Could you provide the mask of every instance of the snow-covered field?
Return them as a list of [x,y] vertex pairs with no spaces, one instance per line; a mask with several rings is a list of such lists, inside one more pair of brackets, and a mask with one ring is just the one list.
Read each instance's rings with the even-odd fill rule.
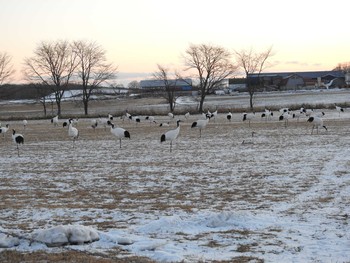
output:
[[[176,116],[183,120],[179,137],[174,143],[172,152],[169,151],[169,142],[160,143],[161,134],[175,127],[175,120],[171,121],[170,127],[160,127],[142,120],[139,124],[115,118],[115,123],[129,130],[132,139],[122,141],[122,149],[108,130],[100,126],[94,132],[90,125],[91,119],[80,119],[76,126],[80,132],[80,137],[73,148],[72,141],[68,137],[66,128],[53,126],[49,120],[31,120],[24,131],[20,121],[9,122],[10,126],[25,136],[25,144],[20,146],[19,157],[9,132],[0,137],[1,152],[0,157],[0,232],[25,237],[14,240],[0,233],[0,244],[11,246],[0,251],[11,249],[26,252],[44,250],[49,252],[64,251],[67,247],[51,248],[38,241],[42,230],[62,226],[48,233],[56,236],[55,230],[74,226],[80,231],[83,226],[98,234],[99,240],[91,243],[68,246],[72,249],[116,255],[121,247],[125,252],[122,256],[134,255],[145,256],[159,262],[208,262],[216,260],[252,259],[256,262],[350,262],[350,233],[349,229],[350,211],[350,131],[350,109],[340,114],[334,109],[326,109],[323,120],[329,131],[321,129],[313,134],[305,116],[290,120],[287,127],[280,121],[276,111],[271,121],[262,120],[258,112],[250,126],[241,120],[242,114],[233,114],[232,122],[226,121],[226,114],[219,114],[216,120],[212,119],[199,137],[199,130],[190,127],[193,121],[203,117],[194,114],[187,120],[182,116]],[[167,116],[156,116],[157,123],[170,121]]]

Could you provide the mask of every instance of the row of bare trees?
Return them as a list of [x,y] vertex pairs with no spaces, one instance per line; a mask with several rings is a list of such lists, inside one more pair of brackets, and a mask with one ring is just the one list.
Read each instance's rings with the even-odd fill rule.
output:
[[[57,104],[58,114],[61,114],[61,102],[69,83],[80,84],[82,93],[82,100],[84,107],[84,113],[88,115],[88,107],[91,96],[96,90],[109,80],[116,78],[117,72],[117,67],[107,62],[105,50],[95,42],[79,41],[55,41],[39,43],[32,57],[25,58],[23,72],[28,81],[37,85],[51,87]],[[260,53],[252,49],[229,52],[224,47],[208,44],[191,44],[182,56],[184,67],[182,75],[177,69],[173,73],[163,65],[157,65],[158,69],[153,75],[154,79],[162,81],[164,89],[162,93],[172,112],[175,108],[176,94],[176,80],[194,79],[198,82],[199,98],[199,112],[203,112],[203,106],[206,96],[221,87],[223,79],[239,75],[245,76],[247,89],[250,96],[250,107],[253,111],[253,97],[257,90],[261,87],[262,83],[252,82],[249,76],[253,74],[259,75],[269,66],[268,59],[273,55],[271,46]],[[10,56],[6,53],[0,53],[0,85],[10,80],[14,72]],[[338,64],[334,70],[349,70],[349,63]],[[137,82],[133,81],[130,85],[137,87]],[[45,95],[41,98],[45,101]]]
[[[250,97],[250,108],[253,109],[253,96],[260,86],[250,82],[248,76],[254,73],[259,74],[265,69],[268,58],[272,56],[272,47],[270,47],[265,51],[259,53],[254,51],[253,49],[230,52],[226,49],[219,46],[204,44],[197,45],[191,44],[182,56],[185,67],[184,71],[193,73],[188,77],[182,77],[177,71],[172,75],[179,79],[184,80],[188,78],[192,78],[198,80],[199,99],[199,104],[198,111],[202,112],[205,99],[208,94],[212,93],[217,89],[221,88],[223,81],[227,78],[242,74],[238,70],[243,70],[245,76],[248,82],[246,82]],[[165,89],[165,98],[172,112],[174,110],[176,97],[175,96],[175,89],[176,83],[168,81],[171,75],[168,68],[158,64],[158,70],[153,75],[155,79],[163,81]],[[232,56],[236,57],[236,62],[232,62]]]
[[115,78],[117,73],[117,68],[111,63],[107,63],[105,50],[95,42],[79,41],[70,42],[61,40],[52,42],[42,42],[35,48],[33,57],[25,58],[23,72],[28,81],[51,87],[54,95],[57,106],[57,114],[61,115],[61,102],[65,92],[70,83],[77,83],[81,85],[82,96],[82,100],[84,107],[84,113],[88,116],[88,106],[93,91],[100,87],[102,83]]
[[[111,63],[107,63],[105,50],[99,45],[94,42],[76,41],[71,42],[61,40],[50,42],[41,42],[37,46],[32,57],[24,59],[23,73],[28,81],[42,87],[51,87],[57,107],[57,114],[61,115],[61,101],[70,83],[80,84],[82,93],[82,100],[84,107],[84,113],[88,116],[88,107],[91,96],[96,89],[109,80],[116,78],[117,68]],[[261,53],[256,52],[252,49],[230,52],[223,47],[207,44],[191,44],[182,56],[185,72],[188,76],[184,77],[177,71],[171,73],[169,69],[158,64],[158,70],[153,74],[153,78],[164,82],[164,90],[163,94],[169,105],[170,111],[174,111],[176,98],[176,80],[196,79],[198,83],[199,97],[199,112],[203,112],[203,106],[206,96],[220,87],[225,79],[239,74],[239,69],[243,70],[245,76],[255,73],[260,74],[263,70],[268,59],[272,54],[272,47]],[[0,85],[13,74],[10,56],[5,53],[0,55]],[[255,83],[250,83],[247,77],[247,86],[250,96],[250,106],[253,110],[253,96],[258,87]],[[41,101],[45,106],[45,96],[43,96]],[[232,56],[236,57],[236,62],[232,62]]]

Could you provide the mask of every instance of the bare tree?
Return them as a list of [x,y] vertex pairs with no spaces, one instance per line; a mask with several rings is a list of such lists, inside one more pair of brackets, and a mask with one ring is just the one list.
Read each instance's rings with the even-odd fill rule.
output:
[[350,72],[350,62],[343,62],[345,63],[340,63],[332,70],[335,71],[343,71],[345,73]]
[[[253,97],[255,93],[261,86],[260,76],[261,72],[265,69],[267,59],[272,56],[272,47],[269,47],[267,50],[260,53],[255,52],[252,48],[248,50],[235,51],[235,55],[238,65],[244,70],[246,77],[246,83],[248,92],[250,96],[250,109],[253,110]],[[253,74],[257,74],[257,78],[251,78],[250,75]],[[254,79],[257,80],[258,81],[254,81]]]
[[91,96],[94,92],[96,90],[101,87],[101,84],[110,80],[116,78],[117,68],[110,63],[106,63],[106,51],[99,45],[94,42],[79,41],[75,41],[72,45],[73,52],[75,53],[77,57],[79,62],[79,66],[77,68],[77,75],[79,79],[79,82],[81,82],[83,95],[82,99],[84,107],[84,111],[85,115],[88,115],[88,106]]
[[139,82],[135,80],[136,81],[130,81],[132,82],[128,83],[128,88],[131,89],[139,89],[140,87],[140,83]]
[[[170,77],[169,70],[163,66],[158,64],[157,67],[158,67],[158,71],[154,73],[153,74],[154,78],[159,81],[163,83],[164,88],[159,91],[160,93],[166,100],[169,105],[170,112],[173,112],[175,109],[176,95],[177,81],[176,77],[175,79],[168,78]],[[176,72],[173,76],[177,76]]]
[[236,72],[237,68],[234,64],[230,62],[231,53],[224,48],[223,47],[204,44],[196,45],[192,44],[186,51],[183,57],[186,68],[185,70],[195,70],[197,73],[199,84],[200,97],[199,112],[203,112],[203,106],[206,95],[211,93],[220,87],[223,80],[232,75]]
[[15,71],[13,70],[13,66],[11,62],[12,59],[10,55],[9,55],[5,52],[0,52],[0,85],[4,84],[4,83],[10,79],[11,75],[13,75]]
[[[29,84],[34,87],[36,91],[36,100],[40,103],[42,104],[45,118],[47,115],[47,106],[48,100],[51,104],[51,106],[53,106],[53,102],[52,99],[47,99],[48,91],[51,89],[44,83],[31,83],[33,84]],[[53,115],[53,112],[52,113]]]
[[50,86],[55,96],[55,101],[57,105],[57,114],[61,115],[61,100],[67,88],[71,78],[77,65],[76,54],[72,52],[71,46],[68,41],[57,41],[55,42],[41,42],[34,51],[34,56],[30,58],[25,58],[24,63],[24,74],[31,82],[38,83],[43,83]]

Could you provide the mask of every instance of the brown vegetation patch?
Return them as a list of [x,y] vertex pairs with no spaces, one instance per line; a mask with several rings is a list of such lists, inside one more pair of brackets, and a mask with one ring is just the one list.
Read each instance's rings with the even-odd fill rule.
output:
[[0,261],[10,263],[20,263],[24,262],[29,263],[54,262],[61,263],[148,263],[155,262],[143,257],[126,256],[119,258],[115,257],[115,253],[124,253],[120,251],[113,251],[114,257],[113,255],[95,254],[91,254],[84,252],[73,251],[69,251],[49,253],[45,251],[40,251],[28,253],[22,253],[17,251],[11,250],[6,250],[0,253]]

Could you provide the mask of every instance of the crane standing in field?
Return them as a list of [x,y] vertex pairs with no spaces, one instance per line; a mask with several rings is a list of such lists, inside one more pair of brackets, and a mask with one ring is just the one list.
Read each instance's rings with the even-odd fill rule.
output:
[[200,132],[200,139],[201,137],[201,133],[202,129],[204,129],[208,123],[210,119],[210,116],[208,115],[206,115],[206,119],[205,120],[201,119],[196,121],[192,123],[191,128],[198,128]]
[[250,127],[251,120],[252,121],[255,117],[255,112],[251,113],[243,113],[243,117],[242,120],[244,123],[244,121],[248,121],[249,127]]
[[18,157],[20,156],[19,151],[19,144],[24,144],[24,139],[23,135],[19,134],[18,135],[14,129],[13,128],[13,132],[12,136],[13,140],[16,144],[17,148]]
[[7,125],[4,127],[0,127],[0,133],[4,134],[3,135],[3,137],[5,137],[5,133],[9,130],[9,124],[5,124]]
[[130,140],[130,135],[129,131],[126,130],[120,127],[115,127],[115,125],[110,121],[108,121],[108,125],[111,126],[110,132],[119,139],[120,145],[120,149],[121,147],[121,142],[122,138],[129,138]]
[[22,121],[24,130],[25,130],[28,123],[29,122],[25,119]]
[[313,131],[315,127],[317,131],[317,135],[318,133],[318,129],[319,127],[323,127],[326,131],[328,130],[326,126],[323,124],[323,120],[319,117],[315,116],[312,116],[306,121],[312,124],[313,125],[312,128],[311,134],[313,134]]
[[58,126],[59,119],[58,115],[54,117],[51,119],[51,122],[55,127]]
[[181,120],[177,120],[177,128],[172,130],[170,130],[165,133],[161,135],[161,143],[166,141],[170,141],[170,152],[172,152],[172,144],[174,140],[178,137],[180,130],[180,124]]
[[227,116],[226,114],[226,119],[231,122],[232,119],[232,115],[233,116],[231,112],[228,112]]
[[77,128],[73,127],[73,119],[69,119],[68,124],[66,123],[68,122],[64,122],[63,124],[63,128],[64,127],[68,125],[68,136],[73,138],[73,149],[75,146],[75,141],[79,136],[79,132]]
[[339,118],[340,116],[340,115],[343,111],[344,113],[344,108],[343,108],[339,106],[335,105],[335,107],[338,113],[339,113]]

